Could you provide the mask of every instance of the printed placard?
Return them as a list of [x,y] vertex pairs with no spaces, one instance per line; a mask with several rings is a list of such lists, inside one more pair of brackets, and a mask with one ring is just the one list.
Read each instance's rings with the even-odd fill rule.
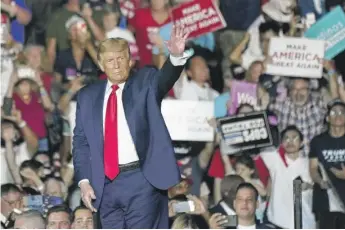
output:
[[32,196],[27,196],[23,197],[23,205],[25,209],[34,210],[36,210],[43,214],[47,213],[48,209],[54,206],[60,205],[64,202],[62,198],[61,197],[51,196],[36,195]]
[[206,33],[213,32],[226,27],[226,23],[219,9],[214,0],[195,0],[180,5],[172,9],[172,14],[173,20],[176,25],[184,24],[186,30],[190,33],[188,37],[197,37]]
[[272,138],[269,125],[267,120],[267,116],[265,112],[255,112],[247,114],[242,114],[219,119],[218,121],[219,125],[224,141],[226,145],[232,148],[231,154],[241,151],[260,148],[267,147],[272,145]]
[[193,101],[173,100],[167,99],[162,101],[161,111],[172,140],[177,141],[213,141],[214,137],[214,129],[208,124],[207,120],[213,117],[213,113],[214,103],[207,101]]
[[303,38],[281,38],[275,37],[271,38],[269,48],[269,54],[270,60],[267,65],[266,72],[268,74],[283,76],[296,77],[317,78],[321,78],[322,76],[324,54],[325,52],[325,42],[320,40],[315,40]]
[[227,104],[230,99],[230,93],[228,92],[226,92],[215,98],[215,103],[214,114],[215,118],[219,118],[227,116],[228,111],[227,110]]
[[138,0],[119,0],[120,8],[122,15],[123,15],[129,19],[133,18],[135,15],[135,11],[140,5]]
[[326,41],[325,48],[326,48],[325,57],[326,59],[330,60],[345,49],[345,14],[342,8],[338,6],[320,19],[307,30],[304,35],[305,37],[320,40]]
[[233,115],[236,114],[237,109],[243,104],[247,104],[253,106],[254,110],[258,110],[259,109],[257,105],[257,84],[255,84],[243,81],[233,81],[231,85],[231,90],[230,95],[231,93],[231,105],[228,112],[229,115]]

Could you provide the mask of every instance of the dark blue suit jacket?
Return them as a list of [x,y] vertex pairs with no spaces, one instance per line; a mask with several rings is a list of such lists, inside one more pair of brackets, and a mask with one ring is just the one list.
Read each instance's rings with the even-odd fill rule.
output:
[[[161,114],[160,106],[163,98],[173,86],[178,79],[183,69],[183,66],[173,66],[169,58],[160,71],[153,68],[144,68],[131,75],[125,84],[122,97],[123,105],[126,118],[139,158],[142,171],[147,180],[155,187],[162,190],[165,190],[180,182],[180,174],[177,166],[171,139]],[[73,143],[73,160],[75,172],[75,177],[77,182],[83,179],[88,179],[93,187],[97,199],[94,202],[94,207],[98,209],[102,197],[105,179],[103,159],[103,105],[105,90],[107,82],[102,82],[85,87],[79,91],[77,98],[76,121],[76,126],[74,130]],[[125,192],[127,188],[118,188]],[[119,141],[121,141],[121,135],[119,135]]]

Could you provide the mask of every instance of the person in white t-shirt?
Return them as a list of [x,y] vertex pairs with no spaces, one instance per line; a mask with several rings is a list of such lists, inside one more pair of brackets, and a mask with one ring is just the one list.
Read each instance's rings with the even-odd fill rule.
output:
[[181,91],[179,96],[175,95],[181,100],[190,100],[209,101],[213,101],[219,94],[218,92],[211,88],[209,84],[210,76],[210,72],[206,62],[204,58],[200,56],[194,56],[188,60],[186,67],[186,72],[189,79],[183,80]]
[[299,177],[302,181],[302,190],[301,194],[302,198],[302,206],[301,210],[302,214],[302,226],[307,229],[316,227],[315,218],[312,209],[312,193],[313,183],[309,171],[309,159],[303,156],[303,136],[299,129],[295,126],[289,126],[281,132],[281,137],[282,143],[280,149],[268,149],[260,153],[263,160],[269,171],[271,179],[271,189],[268,209],[267,212],[268,220],[279,227],[286,228],[294,228],[294,190],[293,181]]

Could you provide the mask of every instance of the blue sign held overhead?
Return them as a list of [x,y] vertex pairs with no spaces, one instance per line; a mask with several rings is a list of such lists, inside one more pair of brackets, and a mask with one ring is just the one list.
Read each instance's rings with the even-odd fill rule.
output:
[[320,19],[306,31],[304,35],[305,37],[320,40],[325,40],[326,44],[325,59],[330,60],[345,49],[345,14],[342,8],[338,6]]

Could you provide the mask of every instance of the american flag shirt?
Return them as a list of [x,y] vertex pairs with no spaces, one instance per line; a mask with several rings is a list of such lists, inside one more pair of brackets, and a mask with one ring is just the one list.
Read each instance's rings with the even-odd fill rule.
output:
[[309,99],[307,103],[303,106],[296,106],[292,101],[290,97],[287,97],[283,100],[277,100],[269,105],[269,110],[273,111],[276,115],[278,119],[278,127],[280,132],[290,125],[295,125],[302,133],[304,137],[304,154],[306,157],[309,153],[309,143],[314,136],[318,135],[323,132],[324,128],[324,121],[327,111],[327,106],[325,102],[322,98],[320,94],[311,94]]

